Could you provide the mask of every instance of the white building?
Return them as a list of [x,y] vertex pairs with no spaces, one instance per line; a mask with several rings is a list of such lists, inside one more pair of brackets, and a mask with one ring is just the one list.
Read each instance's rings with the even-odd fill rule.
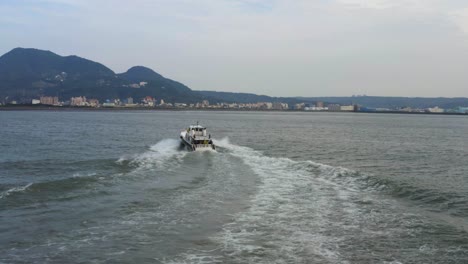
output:
[[352,105],[347,105],[345,106],[340,106],[340,110],[343,111],[354,111],[354,106]]
[[104,107],[115,107],[116,106],[114,102],[105,102],[101,105]]
[[325,111],[329,109],[327,107],[323,107],[311,106],[312,107],[308,107],[304,108],[304,110],[309,111]]
[[296,105],[295,103],[294,109],[299,110],[301,110],[305,108],[305,103],[297,103]]
[[440,108],[437,106],[432,108],[427,108],[427,111],[431,113],[442,113],[446,111],[442,108]]

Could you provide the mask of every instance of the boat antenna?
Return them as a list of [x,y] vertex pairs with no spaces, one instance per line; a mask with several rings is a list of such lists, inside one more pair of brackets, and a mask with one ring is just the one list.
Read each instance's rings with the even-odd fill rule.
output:
[[199,125],[199,121],[197,119],[197,127]]

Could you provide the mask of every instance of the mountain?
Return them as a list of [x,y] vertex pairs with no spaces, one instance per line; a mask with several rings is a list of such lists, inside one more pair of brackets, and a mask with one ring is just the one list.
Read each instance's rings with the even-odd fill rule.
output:
[[325,105],[330,104],[351,105],[356,104],[372,108],[384,108],[395,109],[407,107],[418,108],[427,108],[436,106],[447,109],[450,109],[462,106],[468,107],[468,98],[458,97],[460,98],[445,98],[441,97],[435,98],[413,97],[395,97],[373,96],[359,96],[337,97],[272,97],[264,95],[259,95],[248,93],[218,92],[214,91],[197,91],[202,95],[222,101],[244,103],[269,102],[281,102],[291,104],[300,103],[313,104],[319,101],[324,102]]
[[135,83],[143,82],[147,82],[149,86],[166,88],[167,89],[172,89],[180,93],[187,93],[191,92],[191,89],[184,85],[180,83],[164,77],[151,69],[146,67],[140,66],[134,66],[128,70],[124,73],[118,74],[119,77],[124,80]]
[[453,108],[459,106],[468,106],[468,98],[419,98],[397,97],[360,96],[346,97],[273,97],[248,93],[241,93],[206,91],[194,91],[182,83],[167,78],[149,68],[141,66],[134,66],[123,73],[117,74],[102,64],[76,56],[61,56],[49,51],[27,48],[16,48],[0,57],[0,102],[15,100],[25,103],[30,103],[32,99],[43,95],[48,96],[58,96],[61,100],[65,101],[74,96],[86,96],[87,98],[108,99],[133,97],[135,101],[148,96],[170,102],[196,103],[206,99],[212,103],[223,102],[251,103],[262,102],[281,102],[290,104],[301,103],[312,104],[317,101],[328,103],[337,103],[342,105],[355,104],[377,108],[389,108],[393,109],[402,107],[423,108],[438,106],[442,108]]
[[53,78],[57,75],[67,71],[68,78],[75,79],[82,77],[87,78],[94,78],[106,76],[111,78],[114,74],[113,71],[101,64],[75,56],[69,56],[63,57],[49,51],[33,49],[16,48],[0,57],[0,77],[3,80],[18,80],[26,78]]
[[260,95],[249,93],[237,93],[229,92],[207,91],[197,91],[200,95],[224,102],[249,103],[266,102],[279,102],[291,104],[299,103],[304,102],[313,102],[308,100],[304,100],[292,97],[273,97],[265,95]]
[[[61,56],[49,51],[27,48],[16,48],[0,57],[0,101],[5,98],[21,100],[27,102],[42,95],[51,96],[58,96],[62,100],[67,100],[73,96],[85,96],[89,98],[96,98],[102,100],[107,99],[133,97],[137,100],[144,97],[149,96],[169,102],[197,102],[207,98],[195,92],[181,83],[164,77],[151,69],[141,66],[132,67],[125,73],[117,74],[102,64],[76,56]],[[146,83],[140,86],[140,82]]]
[[38,95],[45,94],[55,95],[64,92],[81,86],[85,89],[95,85],[96,82],[101,81],[110,80],[114,75],[113,71],[101,64],[75,56],[69,56],[63,57],[49,51],[33,49],[16,48],[0,57],[0,95],[14,97],[34,97]]
[[151,69],[143,66],[134,66],[127,70],[127,72],[119,74],[117,75],[123,79],[134,82],[138,82],[141,80],[151,81],[164,79],[164,77]]

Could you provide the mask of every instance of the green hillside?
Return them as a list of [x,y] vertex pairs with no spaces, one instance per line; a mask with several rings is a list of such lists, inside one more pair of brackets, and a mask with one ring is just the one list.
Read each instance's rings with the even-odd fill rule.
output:
[[[16,48],[0,57],[0,99],[12,99],[27,102],[40,96],[57,96],[62,100],[67,100],[73,96],[85,96],[89,98],[96,98],[102,100],[107,99],[133,97],[137,100],[144,97],[149,96],[169,102],[197,102],[205,98],[181,83],[168,79],[148,68],[140,66],[131,67],[126,73],[117,74],[102,64],[76,56],[61,56],[49,51],[34,49]],[[140,82],[146,83],[140,86]]]

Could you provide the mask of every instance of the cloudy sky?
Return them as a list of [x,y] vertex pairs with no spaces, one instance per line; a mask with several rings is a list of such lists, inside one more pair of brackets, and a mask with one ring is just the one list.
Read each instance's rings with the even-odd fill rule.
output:
[[453,97],[460,96],[468,97],[468,1],[464,0],[134,0],[130,1],[108,0],[0,0],[0,54],[5,53],[16,47],[31,47],[50,50],[61,55],[76,55],[100,62],[117,72],[122,72],[135,65],[144,65],[168,77],[184,83],[193,89],[244,92],[281,96],[346,96],[356,94],[395,96]]

